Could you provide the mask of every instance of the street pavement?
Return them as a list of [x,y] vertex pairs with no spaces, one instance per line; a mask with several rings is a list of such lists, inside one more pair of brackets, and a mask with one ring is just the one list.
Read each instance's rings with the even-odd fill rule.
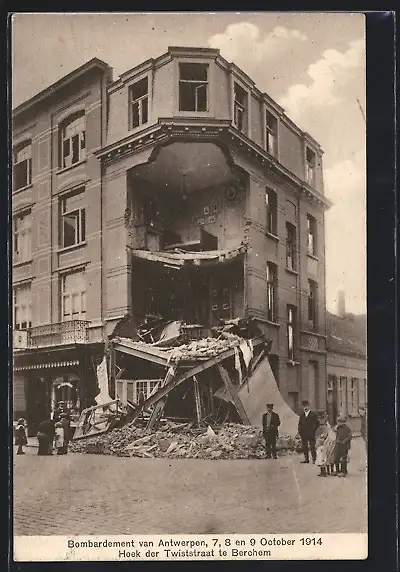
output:
[[163,534],[209,534],[214,533],[241,534],[365,532],[367,525],[365,452],[362,439],[355,439],[352,445],[348,478],[318,478],[319,467],[300,463],[302,457],[296,454],[282,456],[276,460],[252,460],[142,459],[95,455],[73,454],[45,457],[37,456],[37,449],[31,446],[25,447],[26,455],[13,457],[14,507],[14,535],[76,535]]

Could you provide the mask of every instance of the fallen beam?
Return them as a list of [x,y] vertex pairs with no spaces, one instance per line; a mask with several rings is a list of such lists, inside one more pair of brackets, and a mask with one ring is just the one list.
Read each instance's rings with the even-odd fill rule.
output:
[[168,355],[164,356],[152,351],[149,351],[147,346],[147,349],[142,349],[137,347],[133,347],[127,346],[119,342],[111,342],[115,350],[132,356],[141,359],[147,360],[162,366],[166,367],[168,364]]

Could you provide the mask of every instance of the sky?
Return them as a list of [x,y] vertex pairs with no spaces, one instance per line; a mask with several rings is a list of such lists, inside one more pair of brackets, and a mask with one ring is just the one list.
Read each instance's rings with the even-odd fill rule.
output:
[[12,107],[17,106],[95,56],[104,60],[114,69],[114,78],[145,60],[165,53],[170,46],[216,47],[228,61],[233,61],[254,80],[260,90],[267,93],[283,107],[287,115],[302,129],[310,133],[321,145],[324,151],[323,158],[325,193],[334,206],[326,212],[326,263],[327,309],[336,312],[338,290],[345,290],[347,312],[366,313],[366,229],[365,88],[365,48],[364,15],[355,13],[282,13],[266,12],[248,12],[116,14],[17,14],[12,17]]

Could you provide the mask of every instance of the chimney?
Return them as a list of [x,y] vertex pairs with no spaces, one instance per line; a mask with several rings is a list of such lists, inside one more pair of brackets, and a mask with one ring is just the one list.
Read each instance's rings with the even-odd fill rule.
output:
[[345,301],[345,291],[341,290],[338,293],[338,315],[343,318],[346,314]]

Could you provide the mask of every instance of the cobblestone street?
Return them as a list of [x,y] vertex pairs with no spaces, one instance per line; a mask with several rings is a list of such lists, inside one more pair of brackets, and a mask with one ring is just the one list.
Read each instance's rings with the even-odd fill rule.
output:
[[183,460],[122,458],[107,456],[70,454],[66,456],[38,457],[34,447],[26,447],[26,456],[14,456],[14,535],[143,534],[260,533],[366,532],[366,474],[363,441],[355,439],[352,446],[348,478],[317,478],[317,466],[300,464],[301,455],[283,456],[277,460]]

